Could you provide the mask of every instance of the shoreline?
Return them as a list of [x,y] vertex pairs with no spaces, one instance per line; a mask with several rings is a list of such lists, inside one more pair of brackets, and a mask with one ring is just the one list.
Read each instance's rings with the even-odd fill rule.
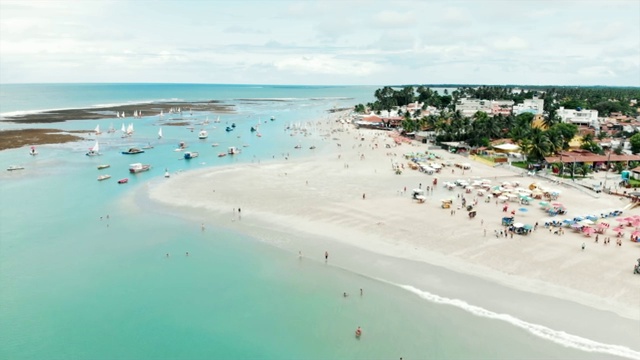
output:
[[[618,324],[629,332],[617,334],[627,339],[640,318],[640,311],[636,306],[639,294],[633,291],[634,278],[626,259],[637,258],[637,244],[625,240],[621,249],[614,245],[592,245],[593,239],[568,231],[565,236],[553,236],[539,229],[526,237],[496,238],[492,231],[498,228],[501,211],[495,204],[478,202],[478,218],[468,219],[465,214],[453,215],[439,207],[439,198],[458,193],[445,191],[440,185],[424,204],[416,203],[399,190],[407,186],[408,192],[419,183],[430,184],[432,176],[408,169],[400,176],[391,173],[390,160],[405,163],[399,156],[388,156],[384,153],[402,153],[427,149],[424,145],[414,143],[397,147],[361,148],[365,144],[392,142],[386,134],[343,128],[327,123],[341,146],[326,144],[327,150],[298,160],[275,160],[259,164],[233,165],[221,168],[195,170],[153,184],[148,191],[149,200],[183,212],[197,209],[209,221],[214,217],[219,225],[248,235],[296,254],[299,248],[307,257],[310,252],[321,255],[323,246],[349,249],[349,256],[340,260],[348,270],[368,277],[377,273],[388,280],[391,272],[383,273],[367,264],[367,259],[382,257],[400,269],[394,277],[398,284],[413,286],[443,296],[470,295],[464,290],[454,291],[436,281],[421,280],[417,268],[433,266],[494,284],[485,288],[497,287],[522,292],[521,301],[528,294],[535,298],[548,297],[551,304],[563,303],[564,311],[546,314],[546,309],[529,301],[530,309],[524,310],[516,305],[480,295],[473,304],[495,311],[504,309],[520,318],[540,319],[558,329],[572,328],[584,337],[584,331],[601,340],[601,334],[584,329],[590,325],[588,320],[580,321],[579,313],[570,311],[572,304],[603,317],[618,319]],[[560,199],[574,215],[591,210],[624,207],[617,199],[607,196],[584,203],[584,194],[563,186]],[[505,169],[497,169],[472,161],[471,176],[530,181]],[[517,221],[538,222],[545,215],[533,204],[527,213],[517,215]],[[242,207],[242,221],[231,221],[231,208]],[[444,173],[436,175],[440,184],[462,175]],[[588,243],[588,251],[582,253],[578,248],[583,241]],[[359,272],[348,264],[353,261],[360,264]],[[463,158],[437,150],[445,157]],[[534,179],[539,183],[547,185],[543,179]],[[570,319],[570,312],[579,317]],[[412,279],[403,284],[400,280]],[[260,179],[258,186],[253,179]],[[248,188],[256,191],[241,191]]]

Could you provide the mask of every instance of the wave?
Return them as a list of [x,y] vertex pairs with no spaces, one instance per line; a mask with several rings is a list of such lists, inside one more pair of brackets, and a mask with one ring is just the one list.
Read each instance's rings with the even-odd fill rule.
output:
[[506,322],[510,324],[525,330],[534,335],[567,347],[589,352],[608,354],[626,358],[640,360],[640,352],[621,345],[605,344],[561,331],[554,330],[542,325],[527,322],[507,314],[499,314],[491,311],[468,303],[459,299],[452,299],[436,295],[409,285],[391,284],[413,293],[424,299],[434,303],[454,306],[477,316]]

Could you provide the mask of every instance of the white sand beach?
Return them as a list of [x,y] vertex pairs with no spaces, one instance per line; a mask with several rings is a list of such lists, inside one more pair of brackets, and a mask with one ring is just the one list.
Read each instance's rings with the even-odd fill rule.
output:
[[[477,217],[470,218],[464,208],[458,209],[461,196],[472,202],[476,193],[466,194],[460,186],[448,191],[441,184],[458,179],[491,179],[493,184],[515,181],[526,187],[532,182],[562,191],[558,201],[566,206],[569,216],[599,214],[604,210],[624,208],[629,202],[604,193],[594,197],[567,186],[552,184],[543,179],[524,176],[506,168],[497,168],[440,150],[430,150],[446,161],[470,163],[472,168],[464,172],[458,167],[445,167],[441,173],[430,175],[408,168],[403,153],[427,151],[427,145],[415,142],[396,145],[387,132],[357,129],[326,119],[313,130],[319,133],[332,132],[316,150],[309,149],[311,141],[301,136],[302,148],[290,152],[306,152],[303,158],[285,158],[286,154],[265,154],[263,161],[220,168],[199,170],[164,179],[149,189],[150,199],[178,208],[182,212],[198,213],[209,222],[215,222],[290,250],[294,256],[302,255],[323,261],[324,250],[330,251],[330,259],[349,269],[350,259],[340,256],[338,243],[368,253],[379,254],[406,262],[399,272],[408,279],[417,279],[424,274],[412,273],[415,264],[431,264],[527,292],[567,300],[634,320],[640,320],[640,276],[634,275],[632,269],[640,255],[640,243],[630,242],[628,230],[620,246],[616,245],[616,235],[610,230],[595,243],[595,234],[589,237],[565,227],[565,235],[554,235],[542,226],[547,215],[541,210],[537,200],[527,207],[511,201],[509,211],[525,207],[527,211],[516,211],[516,222],[540,225],[528,236],[496,237],[495,230],[501,231],[502,207],[494,198],[488,203],[478,196]],[[412,200],[412,188],[431,186],[434,177],[439,179],[433,192],[427,192],[424,204]],[[453,197],[455,213],[441,207],[441,199]],[[404,165],[405,169],[400,176],[392,170],[392,161]],[[636,208],[625,212],[626,216],[640,213]],[[611,244],[603,245],[603,237],[611,236]],[[610,219],[611,227],[617,226],[617,221]],[[355,249],[349,256],[361,256]]]

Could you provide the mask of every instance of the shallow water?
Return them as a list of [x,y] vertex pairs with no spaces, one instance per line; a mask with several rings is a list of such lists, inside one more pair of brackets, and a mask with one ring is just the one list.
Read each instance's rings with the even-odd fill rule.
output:
[[[286,154],[302,158],[310,150],[295,152],[293,145],[317,143],[319,152],[325,144],[318,136],[292,137],[284,130],[284,123],[326,117],[327,102],[294,100],[274,103],[242,104],[238,114],[225,116],[223,122],[237,122],[239,129],[228,135],[221,127],[209,129],[212,137],[200,142],[188,129],[163,127],[165,139],[157,140],[158,118],[136,120],[136,135],[130,140],[106,134],[100,137],[102,156],[93,159],[84,155],[92,140],[77,144],[40,146],[40,156],[29,157],[25,148],[0,152],[0,164],[23,163],[25,171],[0,173],[0,286],[0,359],[134,359],[205,358],[324,359],[328,358],[385,359],[463,358],[468,359],[557,358],[602,358],[603,354],[579,351],[550,342],[503,321],[477,316],[454,306],[433,303],[395,285],[365,276],[282,249],[207,223],[204,232],[200,226],[202,215],[172,214],[138,198],[151,179],[160,181],[166,167],[177,177],[180,170],[282,158]],[[172,151],[182,139],[202,155],[193,161],[181,160],[181,153]],[[134,157],[119,154],[124,147],[152,143],[155,148]],[[152,171],[130,176],[126,166],[134,162],[152,163]],[[276,122],[261,123],[262,138],[253,137],[248,129],[258,119],[267,120],[271,114],[277,114]],[[238,157],[217,158],[218,151],[248,143]],[[295,97],[302,91],[298,87],[278,90],[272,97]],[[62,123],[65,128],[95,128],[95,121]],[[200,88],[178,97],[193,100],[201,99]],[[239,99],[257,96],[250,89],[236,95]],[[115,101],[112,97],[99,101],[95,99],[84,101],[89,105]],[[97,174],[111,173],[111,180],[96,182]],[[116,185],[117,178],[130,177],[130,184]],[[358,325],[365,331],[359,340],[353,336]],[[73,102],[45,105],[49,107],[77,106]],[[110,169],[97,171],[97,164],[110,163]],[[197,114],[198,119],[214,118],[215,114]],[[211,142],[220,142],[219,148],[211,148]],[[332,95],[344,96],[342,89]],[[14,104],[9,109],[25,109]]]

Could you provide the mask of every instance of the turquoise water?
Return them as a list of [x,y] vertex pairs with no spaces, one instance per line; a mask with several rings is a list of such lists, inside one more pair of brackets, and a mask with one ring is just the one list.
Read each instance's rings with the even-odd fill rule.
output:
[[[0,359],[173,359],[177,358],[200,359],[388,359],[463,358],[488,359],[537,358],[602,358],[602,354],[579,351],[550,342],[508,323],[474,315],[457,307],[428,301],[386,282],[366,277],[308,258],[298,259],[296,254],[209,224],[202,232],[200,221],[153,206],[137,190],[162,177],[165,167],[175,174],[180,170],[282,158],[283,154],[302,157],[291,149],[299,141],[282,130],[287,122],[326,118],[326,107],[350,105],[354,99],[334,100],[349,93],[346,88],[280,88],[269,96],[247,87],[233,98],[279,97],[292,99],[278,103],[240,104],[237,114],[221,116],[222,124],[209,124],[210,138],[202,142],[186,128],[163,127],[165,139],[156,139],[160,118],[135,119],[136,133],[131,140],[108,134],[98,136],[103,156],[90,158],[83,155],[94,140],[74,144],[39,146],[40,155],[30,158],[26,148],[0,151],[0,165],[23,164],[25,171],[0,173]],[[131,90],[133,100],[162,96],[196,100],[203,96],[199,85],[190,92],[182,84],[173,96],[169,85],[147,86],[152,95]],[[120,95],[93,97],[45,105],[53,109],[118,101]],[[179,141],[187,141],[191,150],[200,151],[200,157],[190,161],[181,160],[181,153],[173,151]],[[151,142],[155,147],[142,155],[126,156],[118,153],[129,145],[143,145]],[[131,176],[126,169],[132,161],[152,164],[152,171]],[[97,121],[75,121],[56,125],[68,129],[93,129]],[[275,113],[277,121],[261,124],[262,138],[252,136],[248,128],[259,119],[266,120]],[[218,151],[246,144],[238,157],[217,158]],[[32,106],[7,104],[8,109],[37,109],[17,93],[11,95]],[[235,133],[225,133],[222,125],[227,121],[239,124]],[[356,326],[362,326],[365,334],[357,341],[353,335]],[[304,143],[316,141],[321,152],[325,142],[311,135]],[[97,174],[112,174],[111,180],[97,182]],[[66,96],[73,98],[81,85],[73,85]],[[117,178],[130,177],[130,184],[116,185]],[[332,98],[331,102],[302,100],[316,97]],[[110,169],[97,171],[97,164],[110,163]],[[217,114],[193,114],[199,120]],[[99,121],[104,130],[110,121]]]

